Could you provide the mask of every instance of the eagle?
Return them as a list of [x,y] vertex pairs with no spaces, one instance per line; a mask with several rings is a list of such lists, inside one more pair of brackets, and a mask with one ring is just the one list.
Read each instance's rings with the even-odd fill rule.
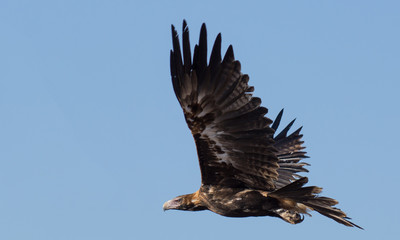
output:
[[185,120],[195,140],[201,174],[201,186],[196,192],[176,197],[164,203],[163,211],[172,209],[190,211],[208,210],[226,217],[270,216],[280,218],[289,223],[294,224],[300,223],[310,211],[315,211],[346,226],[362,228],[350,221],[346,214],[338,208],[334,207],[339,202],[334,199],[318,195],[323,188],[305,185],[308,181],[308,177],[301,177],[299,173],[308,171],[305,166],[310,165],[301,160],[307,158],[302,139],[301,128],[289,134],[294,120],[277,134],[283,113],[282,109],[274,121],[265,116],[269,110],[261,105],[261,99],[252,95],[254,87],[248,85],[249,75],[241,73],[241,63],[235,59],[231,44],[222,59],[221,52],[221,34],[218,34],[214,43],[209,61],[207,57],[207,31],[204,22],[201,28],[199,42],[194,48],[193,59],[191,52],[188,26],[184,19],[182,31],[182,51],[178,34],[173,24],[171,27],[173,48],[170,53],[170,68],[174,92],[183,110]]

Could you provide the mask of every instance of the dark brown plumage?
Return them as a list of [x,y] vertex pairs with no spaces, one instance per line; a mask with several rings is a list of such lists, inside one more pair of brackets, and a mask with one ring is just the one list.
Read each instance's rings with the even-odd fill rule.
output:
[[288,135],[294,120],[278,134],[275,134],[283,114],[283,109],[278,115],[274,122],[264,115],[269,111],[261,105],[261,99],[252,96],[254,88],[248,85],[249,76],[241,73],[241,63],[235,60],[232,46],[228,47],[225,57],[221,58],[221,33],[217,36],[207,65],[207,34],[205,24],[201,27],[199,44],[195,46],[193,60],[189,40],[189,30],[184,20],[182,37],[183,43],[182,54],[177,32],[172,25],[173,48],[170,55],[171,74],[174,91],[184,113],[185,119],[194,137],[197,149],[202,181],[200,189],[194,193],[180,196],[166,202],[163,206],[164,210],[173,209],[194,211],[209,210],[224,216],[233,217],[264,216],[275,216],[293,224],[303,221],[302,215],[314,210],[344,225],[360,227],[349,221],[345,213],[334,207],[338,202],[334,199],[318,196],[322,189],[314,186],[303,187],[309,180],[305,177],[301,177],[298,173],[307,171],[304,167],[308,164],[300,160],[307,158],[303,145],[301,128]]

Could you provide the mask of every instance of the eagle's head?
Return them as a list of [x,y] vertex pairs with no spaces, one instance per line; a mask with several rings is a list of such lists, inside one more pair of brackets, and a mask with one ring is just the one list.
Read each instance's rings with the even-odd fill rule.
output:
[[163,204],[163,209],[164,211],[172,209],[176,210],[197,211],[204,210],[207,208],[202,205],[200,200],[198,197],[198,192],[190,194],[182,195],[168,201]]

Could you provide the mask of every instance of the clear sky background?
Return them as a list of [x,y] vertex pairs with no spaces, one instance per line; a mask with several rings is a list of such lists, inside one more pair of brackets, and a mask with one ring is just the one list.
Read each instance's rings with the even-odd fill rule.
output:
[[[1,0],[0,5],[0,239],[8,240],[19,239],[177,239],[397,239],[400,234],[399,188],[400,56],[400,1],[106,1],[13,1]],[[250,83],[255,86],[255,96],[261,97],[270,111],[267,116],[272,118],[285,107],[284,124],[297,117],[295,128],[303,126],[304,139],[310,158],[309,184],[324,187],[323,195],[338,199],[343,210],[366,231],[345,227],[316,213],[297,225],[291,225],[279,219],[267,217],[237,219],[223,217],[207,211],[201,212],[162,211],[162,203],[176,196],[196,191],[201,183],[194,142],[184,120],[182,112],[173,92],[169,70],[169,52],[171,48],[170,24],[175,24],[180,31],[183,18],[187,20],[191,31],[192,48],[198,39],[201,23],[207,23],[210,50],[217,33],[222,32],[223,50],[233,43],[236,58],[242,62],[242,72],[250,74]]]

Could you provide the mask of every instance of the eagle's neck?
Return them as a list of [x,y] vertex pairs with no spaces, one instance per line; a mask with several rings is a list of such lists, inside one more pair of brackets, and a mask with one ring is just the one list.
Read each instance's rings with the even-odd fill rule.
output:
[[182,198],[181,205],[186,209],[184,210],[195,211],[203,210],[207,209],[204,205],[200,198],[199,190],[195,192],[190,194],[183,195],[181,196]]

